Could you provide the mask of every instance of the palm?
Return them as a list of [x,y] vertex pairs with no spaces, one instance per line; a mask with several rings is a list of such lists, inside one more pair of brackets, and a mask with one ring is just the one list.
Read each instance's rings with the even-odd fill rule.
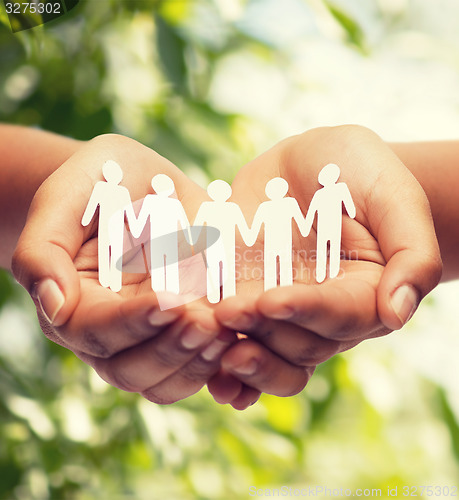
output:
[[[340,275],[317,286],[315,278],[316,224],[312,229],[308,237],[304,239],[293,222],[293,268],[294,286],[277,288],[264,293],[263,286],[263,261],[255,256],[263,256],[263,228],[253,249],[248,250],[240,240],[238,294],[244,295],[242,300],[222,305],[217,315],[224,324],[230,324],[231,315],[235,316],[234,308],[252,312],[257,311],[266,317],[244,332],[264,340],[267,346],[275,352],[293,363],[297,362],[295,356],[298,350],[289,350],[285,345],[294,342],[310,343],[311,333],[330,339],[340,340],[331,351],[347,349],[361,340],[389,332],[379,320],[376,307],[378,286],[385,267],[387,250],[383,235],[377,239],[378,230],[386,212],[373,202],[372,196],[380,187],[384,165],[371,169],[362,162],[351,162],[348,155],[344,154],[338,140],[335,148],[329,139],[322,149],[314,136],[314,148],[308,143],[309,137],[291,138],[278,145],[241,169],[233,184],[233,200],[239,203],[250,224],[260,203],[267,200],[265,190],[266,182],[275,177],[281,177],[288,181],[289,187],[288,195],[296,199],[305,216],[314,194],[320,187],[317,181],[318,174],[322,167],[332,160],[341,166],[340,182],[346,182],[353,198],[357,213],[354,220],[343,214]],[[293,318],[285,321],[277,314],[284,306],[298,310]],[[383,197],[390,202],[390,196],[396,197],[398,189],[393,189]],[[371,143],[369,147],[377,155],[378,149]],[[386,152],[378,142],[382,156]],[[292,330],[292,325],[301,329]]]
[[[101,287],[99,282],[98,261],[98,221],[94,222],[89,228],[85,237],[87,241],[82,245],[74,259],[74,263],[80,278],[80,285],[83,291],[82,296],[90,296],[93,307],[102,303],[117,300],[122,300],[126,301],[152,292],[150,268],[150,239],[135,240],[131,235],[127,223],[125,230],[125,245],[123,259],[123,286],[119,293],[115,294],[108,288]],[[190,181],[190,185],[195,191],[193,199],[188,196],[178,193],[179,198],[187,213],[192,214],[196,212],[197,203],[204,201],[205,191],[201,190]],[[194,275],[201,278],[203,261],[199,257],[190,259],[182,265],[179,261],[179,268],[186,267],[185,281]],[[187,242],[180,242],[185,246]],[[193,285],[188,284],[188,289]]]
[[[106,160],[112,158],[122,165],[124,175],[122,183],[129,191],[133,201],[142,199],[152,191],[151,180],[157,173],[165,173],[174,181],[176,194],[190,218],[194,216],[200,204],[205,198],[205,191],[194,183],[172,164],[149,149],[126,138],[108,136],[99,138],[89,143],[77,153],[53,175],[46,181],[36,200],[47,207],[53,220],[52,227],[61,228],[55,237],[73,262],[79,283],[78,299],[68,321],[63,326],[56,329],[57,335],[64,339],[62,343],[87,360],[87,355],[105,357],[137,343],[138,339],[132,338],[132,333],[139,330],[144,338],[155,333],[148,325],[147,318],[151,311],[158,308],[158,299],[152,291],[148,266],[144,267],[143,252],[149,250],[139,247],[123,256],[123,266],[138,259],[133,271],[123,272],[123,286],[119,294],[100,286],[98,264],[98,214],[97,210],[86,228],[80,223],[95,184],[101,180],[101,168]],[[110,339],[103,342],[111,345],[109,349],[98,341],[106,331],[112,331]],[[63,202],[60,193],[66,192],[70,186],[77,186],[70,197]],[[51,200],[48,193],[52,193]]]
[[[346,287],[349,280],[362,280],[376,287],[385,262],[379,245],[366,226],[365,207],[361,200],[365,201],[359,192],[363,187],[350,185],[351,192],[356,192],[354,199],[357,210],[357,217],[353,219],[343,215],[342,238],[342,251],[341,272],[336,282],[337,286]],[[289,184],[289,195],[297,200],[304,215],[306,215],[309,205],[317,187],[317,171],[309,173],[304,169],[292,168],[276,165],[268,171],[265,167],[266,162],[258,164],[250,164],[240,171],[234,182],[234,198],[243,208],[244,212],[250,221],[261,202],[267,200],[264,190],[267,181],[274,177],[283,177]],[[316,284],[314,274],[317,233],[315,222],[308,237],[303,237],[293,221],[293,270],[294,284]],[[263,289],[263,279],[260,259],[255,259],[255,255],[263,255],[264,238],[262,229],[254,246],[247,252],[243,242],[239,239],[238,246],[241,250],[239,276],[240,290],[257,290],[261,294]],[[250,258],[243,259],[244,251]],[[300,179],[309,179],[306,183]]]

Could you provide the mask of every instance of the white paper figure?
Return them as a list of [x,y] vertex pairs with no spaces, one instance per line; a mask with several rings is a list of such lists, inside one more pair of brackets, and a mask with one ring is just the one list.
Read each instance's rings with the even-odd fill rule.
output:
[[150,218],[151,284],[152,288],[155,292],[166,291],[178,294],[180,290],[179,277],[178,234],[182,234],[180,229],[188,231],[190,225],[183,207],[180,201],[170,197],[175,191],[174,183],[171,178],[164,174],[159,174],[152,178],[151,184],[156,194],[149,194],[145,198],[137,220],[134,224],[130,225],[132,234],[136,239],[140,236],[148,218]]
[[218,230],[220,234],[219,240],[214,244],[208,239],[213,236],[213,232],[208,232],[206,249],[207,269],[207,295],[209,302],[216,303],[220,301],[220,285],[222,289],[222,297],[224,298],[236,295],[235,241],[235,231],[237,226],[242,237],[246,244],[250,237],[250,232],[245,219],[240,208],[236,203],[227,201],[232,193],[231,185],[222,180],[215,180],[209,184],[207,190],[208,194],[213,201],[202,203],[194,221],[194,226],[207,226]]
[[334,164],[328,164],[319,172],[318,181],[323,187],[314,194],[306,218],[306,230],[309,235],[317,211],[317,243],[316,266],[316,279],[319,283],[323,282],[326,276],[327,254],[327,245],[329,242],[329,277],[333,278],[338,275],[340,267],[341,235],[342,231],[342,207],[343,203],[350,218],[356,218],[356,209],[347,185],[342,182],[337,184],[340,174],[340,168]]
[[294,197],[286,197],[289,188],[287,180],[277,177],[270,180],[266,185],[265,192],[270,200],[260,204],[254,218],[251,230],[252,239],[250,243],[254,244],[263,223],[264,225],[264,290],[277,287],[277,259],[279,259],[279,285],[286,286],[293,284],[292,261],[292,218],[296,223],[302,235],[305,236],[305,220],[297,201]]
[[99,206],[98,243],[98,253],[99,281],[102,286],[109,287],[116,292],[120,291],[122,286],[122,265],[124,226],[125,213],[130,224],[136,220],[128,189],[119,185],[124,177],[121,167],[114,161],[110,160],[104,163],[102,170],[103,175],[106,181],[99,181],[95,185],[82,219],[82,225],[87,227]]

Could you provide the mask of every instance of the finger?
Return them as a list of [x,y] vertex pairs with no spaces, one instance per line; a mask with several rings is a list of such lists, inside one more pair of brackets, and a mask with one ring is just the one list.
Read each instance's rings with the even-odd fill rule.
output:
[[257,402],[261,395],[260,391],[244,384],[242,387],[240,392],[236,398],[230,402],[231,406],[235,409],[240,411],[244,410],[253,405]]
[[182,172],[164,158],[148,148],[130,139],[113,135],[97,137],[84,146],[46,180],[37,192],[31,205],[26,225],[18,243],[13,259],[12,266],[16,278],[33,297],[51,324],[61,326],[68,320],[74,310],[79,298],[78,277],[72,262],[83,242],[96,231],[97,221],[94,216],[92,223],[85,229],[81,224],[81,220],[92,191],[96,182],[103,179],[101,169],[104,162],[108,159],[117,160],[123,167],[124,175],[123,184],[129,188],[132,199],[141,198],[150,188],[151,176],[160,171],[169,174],[174,180],[178,194],[183,197],[185,192],[188,198],[198,204],[202,189],[190,182]]
[[[224,336],[217,340],[222,343],[221,349],[226,348],[226,344],[234,340],[234,336],[222,330],[211,315],[194,312],[183,317],[165,329],[155,337],[139,345],[121,352],[107,359],[95,358],[93,365],[102,378],[112,385],[130,392],[138,392],[142,393],[146,391],[153,395],[154,391],[150,389],[159,384],[189,363],[199,353],[211,347],[211,343],[219,334]],[[217,370],[219,366],[213,367],[214,359],[218,358],[218,353],[209,359],[203,358],[204,362],[198,361],[190,368],[184,370],[182,378],[189,379],[186,385],[190,385],[189,381],[193,379],[193,372],[196,380],[201,381],[202,363],[211,363],[213,371],[207,378]],[[174,385],[174,394],[178,386]]]
[[218,372],[211,377],[207,384],[208,390],[218,404],[227,404],[234,400],[241,392],[243,384],[234,376],[220,369]]
[[[291,315],[291,303],[298,298],[298,288],[303,287],[308,290],[313,287],[298,285],[276,289],[276,294],[268,292],[261,297],[270,305],[266,309],[270,315],[276,316],[277,310],[284,311],[282,300],[278,300],[279,296],[287,301],[290,320],[272,319],[251,308],[247,309],[243,299],[233,298],[223,302],[215,312],[216,318],[225,326],[245,333],[251,338],[256,340],[284,359],[296,366],[314,366],[325,361],[344,349],[344,345],[351,342],[347,339],[343,339],[343,334],[333,323],[330,327],[330,314],[321,315],[317,318],[313,316],[309,317],[312,326],[320,326],[326,335],[321,336],[304,327],[304,315],[303,304],[300,304],[299,313],[296,317]],[[335,334],[337,339],[330,338],[330,334]],[[300,327],[294,321],[301,323]],[[285,298],[281,292],[285,292]],[[369,333],[365,331],[365,337]],[[279,301],[281,305],[279,310]]]
[[282,320],[299,326],[315,333],[326,339],[337,341],[347,341],[365,338],[382,328],[378,315],[376,303],[376,292],[382,268],[374,264],[348,262],[344,274],[344,278],[340,280],[329,280],[319,285],[308,285],[296,284],[290,287],[282,287],[270,290],[259,297],[257,304],[257,311],[267,318]]
[[207,386],[209,391],[217,403],[222,404],[231,404],[236,410],[243,410],[252,405],[259,399],[261,392],[240,382],[236,377],[220,369],[208,382]]
[[164,311],[160,309],[157,297],[153,292],[127,299],[99,286],[97,282],[83,279],[81,298],[78,305],[69,321],[63,327],[55,329],[60,338],[71,348],[96,357],[108,358],[119,352],[139,344],[163,331],[170,324],[177,321],[184,313],[185,309],[181,306]]
[[41,309],[51,325],[60,326],[66,322],[76,306],[79,296],[79,280],[77,272],[73,264],[73,259],[82,242],[82,228],[70,207],[60,209],[55,201],[44,189],[37,195],[32,203],[25,228],[18,242],[12,261],[12,270],[17,280],[31,295],[37,307]]
[[[410,318],[420,301],[438,282],[441,276],[441,260],[427,197],[418,182],[395,154],[374,132],[359,126],[346,126],[329,129],[316,129],[299,136],[286,162],[288,171],[298,172],[298,166],[304,165],[305,158],[318,169],[333,157],[341,159],[342,180],[349,183],[357,210],[356,220],[369,229],[378,242],[387,265],[382,276],[377,293],[377,307],[380,318],[387,328],[398,329]],[[299,199],[310,199],[312,186],[299,182]]]
[[222,368],[226,371],[232,374],[245,384],[259,391],[279,396],[290,396],[296,394],[302,390],[305,386],[313,372],[313,368],[306,368],[294,366],[276,355],[258,343],[249,339],[245,339],[238,342],[229,348],[222,358]]
[[441,277],[442,266],[439,248],[435,233],[430,207],[425,193],[413,175],[403,164],[393,151],[388,148],[378,136],[368,131],[368,140],[373,142],[378,154],[371,157],[372,168],[377,172],[381,172],[365,200],[369,226],[378,241],[383,255],[387,263],[378,288],[377,299],[378,313],[383,323],[390,329],[398,329],[410,319],[423,297],[437,285]]
[[[379,315],[382,321],[388,328],[399,329],[410,319],[423,297],[437,285],[441,277],[442,267],[441,259],[429,205],[425,194],[410,172],[404,168],[403,176],[412,177],[410,187],[401,188],[410,184],[400,179],[399,187],[392,186],[393,192],[392,205],[384,199],[384,204],[389,206],[381,221],[373,223],[377,228],[375,233],[387,263],[378,288],[377,301]],[[389,189],[389,186],[379,186],[371,200],[369,212],[373,214],[381,211],[383,202],[382,193],[379,197],[379,189]],[[385,179],[381,184],[389,182]]]
[[140,392],[142,396],[149,400],[158,404],[169,404],[186,398],[198,392],[218,371],[220,367],[220,360],[222,355],[233,342],[237,341],[234,333],[227,331],[222,331],[209,345],[200,352],[195,353],[193,358],[179,369],[163,380]]

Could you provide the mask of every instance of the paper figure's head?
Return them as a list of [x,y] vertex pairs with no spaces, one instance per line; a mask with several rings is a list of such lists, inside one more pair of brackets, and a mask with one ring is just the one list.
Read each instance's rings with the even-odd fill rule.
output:
[[208,185],[207,192],[211,199],[215,201],[225,202],[232,194],[232,190],[230,185],[226,182],[222,180],[215,180]]
[[272,179],[267,183],[265,188],[265,192],[268,198],[272,200],[281,199],[287,194],[288,190],[288,184],[286,180],[280,177],[277,177]]
[[110,183],[116,184],[120,184],[123,178],[123,173],[121,168],[119,164],[113,160],[109,160],[104,163],[102,169],[103,175],[106,181]]
[[174,184],[171,178],[164,174],[158,174],[154,176],[151,182],[151,185],[154,190],[156,194],[163,196],[169,196],[173,193],[175,189]]
[[318,179],[319,183],[323,186],[331,185],[336,183],[339,178],[340,174],[340,168],[335,164],[329,164],[322,168],[319,174]]

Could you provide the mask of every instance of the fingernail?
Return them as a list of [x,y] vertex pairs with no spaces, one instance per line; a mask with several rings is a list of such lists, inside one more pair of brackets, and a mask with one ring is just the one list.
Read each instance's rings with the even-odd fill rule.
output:
[[398,288],[395,291],[392,295],[390,301],[391,301],[391,305],[396,315],[403,325],[411,318],[417,308],[419,299],[418,294],[412,286],[408,285],[403,285]]
[[149,324],[156,327],[165,325],[171,323],[176,320],[178,316],[175,312],[169,311],[163,311],[156,308],[153,312],[148,315],[148,320]]
[[256,371],[258,366],[258,362],[254,359],[253,358],[240,365],[233,367],[232,370],[234,372],[241,375],[253,375]]
[[266,316],[273,319],[286,320],[290,319],[292,318],[294,314],[294,310],[289,307],[286,307],[279,309],[276,311],[267,311]]
[[224,321],[223,322],[225,325],[233,329],[242,330],[242,331],[249,330],[254,327],[255,321],[255,317],[248,313],[244,312],[235,316]]
[[201,357],[207,361],[213,361],[219,358],[221,355],[227,348],[229,344],[216,339],[209,344],[201,353]]
[[56,282],[50,279],[45,279],[38,284],[36,288],[36,296],[42,312],[43,314],[50,324],[57,326],[55,322],[57,316],[61,310],[65,302],[65,298],[62,292]]
[[183,347],[187,349],[194,349],[208,342],[213,332],[209,330],[198,324],[196,324],[189,326],[182,335],[181,342]]

